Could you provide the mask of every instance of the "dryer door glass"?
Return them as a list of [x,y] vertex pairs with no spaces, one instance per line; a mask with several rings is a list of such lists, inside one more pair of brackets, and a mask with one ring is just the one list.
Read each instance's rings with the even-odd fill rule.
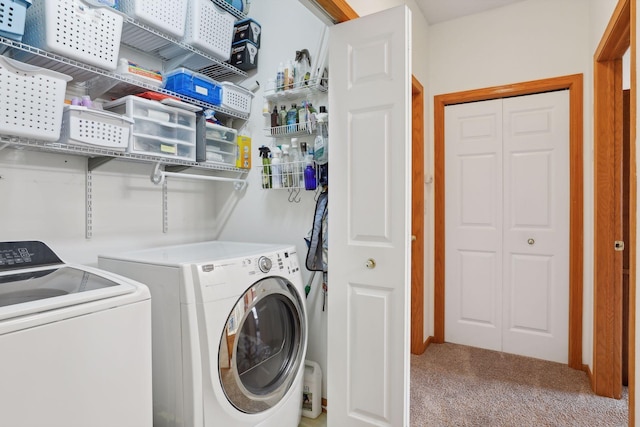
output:
[[228,320],[220,345],[220,377],[227,399],[238,409],[247,413],[257,413],[268,409],[277,404],[288,391],[303,361],[306,328],[302,306],[303,302],[292,284],[282,278],[270,277],[255,283],[238,301]]

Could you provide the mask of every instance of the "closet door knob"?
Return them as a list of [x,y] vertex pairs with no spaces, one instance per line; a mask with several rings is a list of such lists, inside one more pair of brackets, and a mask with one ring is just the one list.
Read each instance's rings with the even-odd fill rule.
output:
[[528,244],[530,245],[534,245],[535,241],[533,238],[529,238],[527,241]]
[[376,262],[375,260],[370,258],[370,259],[367,260],[365,264],[366,268],[370,269],[374,269],[376,266]]

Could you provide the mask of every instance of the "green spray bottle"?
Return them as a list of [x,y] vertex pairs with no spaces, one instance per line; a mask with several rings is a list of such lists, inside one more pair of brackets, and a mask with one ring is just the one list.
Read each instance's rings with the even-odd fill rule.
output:
[[268,189],[272,188],[271,175],[270,158],[269,160],[270,149],[264,145],[259,148],[260,156],[262,159],[262,188]]

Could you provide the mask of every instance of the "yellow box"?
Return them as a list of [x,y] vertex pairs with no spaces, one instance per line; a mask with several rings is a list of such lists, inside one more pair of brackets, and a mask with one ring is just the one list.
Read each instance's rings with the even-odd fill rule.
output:
[[237,144],[238,148],[237,150],[236,167],[240,168],[249,169],[251,168],[251,138],[240,134],[237,138]]

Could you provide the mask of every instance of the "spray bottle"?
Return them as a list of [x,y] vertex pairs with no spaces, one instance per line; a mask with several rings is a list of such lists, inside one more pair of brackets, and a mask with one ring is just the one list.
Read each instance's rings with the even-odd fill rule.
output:
[[321,165],[328,163],[328,134],[327,127],[328,115],[325,106],[320,106],[320,111],[317,115],[317,135],[314,142],[314,158],[317,163]]
[[268,189],[272,187],[271,178],[271,169],[269,156],[270,152],[270,148],[263,146],[259,147],[260,156],[262,159],[262,188]]

